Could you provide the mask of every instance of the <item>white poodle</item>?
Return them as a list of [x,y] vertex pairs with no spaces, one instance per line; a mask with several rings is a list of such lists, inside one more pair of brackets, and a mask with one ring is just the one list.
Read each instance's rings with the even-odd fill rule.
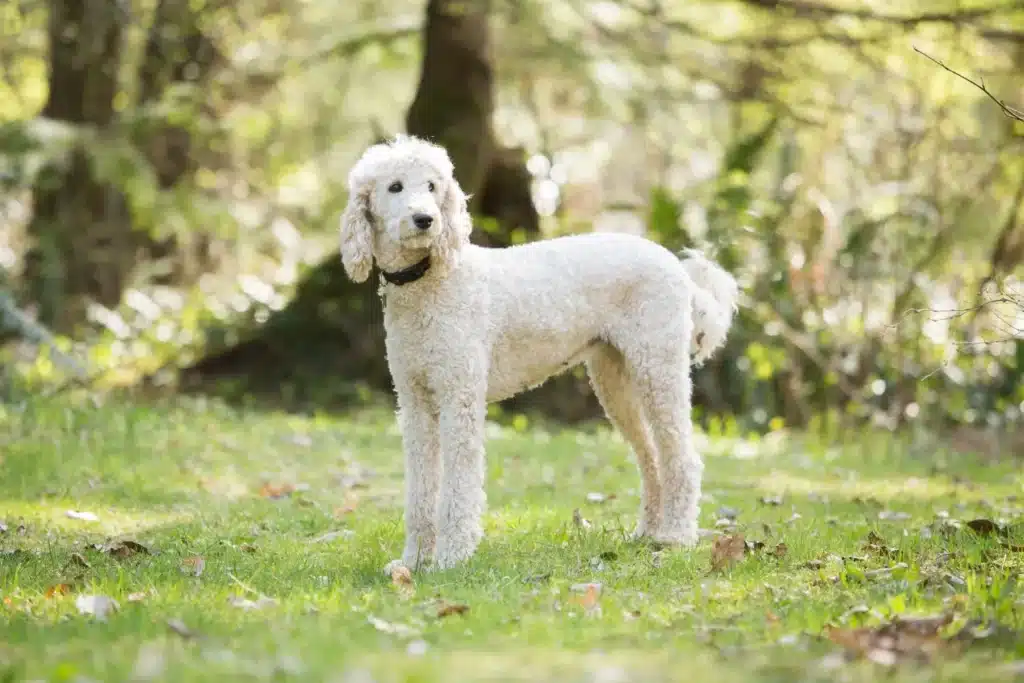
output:
[[607,415],[634,450],[642,479],[642,506],[635,534],[670,544],[695,544],[703,462],[692,444],[690,365],[704,360],[724,342],[736,307],[738,288],[732,276],[696,252],[688,252],[682,260],[653,241],[623,234],[595,233],[570,236],[501,249],[482,248],[468,242],[472,227],[466,197],[453,176],[453,165],[444,149],[414,137],[401,136],[368,149],[349,173],[350,196],[341,225],[341,257],[348,276],[359,283],[368,279],[374,259],[380,271],[388,361],[398,399],[398,418],[404,444],[406,484],[406,540],[402,557],[388,566],[450,568],[472,557],[482,536],[481,518],[485,505],[484,424],[487,403],[512,396],[582,362]]

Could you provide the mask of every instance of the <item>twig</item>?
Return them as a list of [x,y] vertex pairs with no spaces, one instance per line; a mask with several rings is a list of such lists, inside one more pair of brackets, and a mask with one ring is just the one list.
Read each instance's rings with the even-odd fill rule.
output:
[[[929,320],[931,322],[945,322],[980,310],[992,305],[1004,303],[1017,303],[1011,298],[1004,296],[984,301],[977,305],[965,308],[955,309],[943,309],[909,308],[904,311],[897,320],[887,325],[888,327],[893,328],[897,327],[908,317],[912,314],[917,314],[926,313],[932,316]],[[933,317],[939,314],[943,314],[947,317]]]
[[954,70],[916,47],[913,47],[914,51],[922,55],[948,72],[958,77],[976,87],[994,102],[998,105],[1005,115],[1014,120],[1024,122],[1024,112],[1011,107],[1006,104],[990,92],[984,84],[983,79],[979,82],[972,79]]

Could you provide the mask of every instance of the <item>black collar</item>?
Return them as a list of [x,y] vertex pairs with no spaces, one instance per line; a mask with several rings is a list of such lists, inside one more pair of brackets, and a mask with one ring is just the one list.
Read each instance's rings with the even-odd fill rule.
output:
[[424,276],[429,269],[430,265],[430,257],[429,254],[420,261],[398,271],[392,272],[381,270],[381,275],[386,282],[400,286],[417,281]]

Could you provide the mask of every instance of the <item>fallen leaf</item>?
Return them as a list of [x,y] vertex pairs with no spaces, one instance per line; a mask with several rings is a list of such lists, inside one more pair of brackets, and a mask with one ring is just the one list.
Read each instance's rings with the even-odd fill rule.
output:
[[353,495],[347,498],[344,504],[335,508],[333,512],[334,519],[340,518],[351,514],[356,511],[359,502],[357,497]]
[[890,557],[897,554],[897,549],[887,545],[885,539],[880,536],[873,531],[870,531],[862,550],[880,555],[886,557]]
[[98,516],[91,512],[69,510],[65,513],[68,518],[84,521],[98,521]]
[[108,596],[100,595],[79,595],[76,599],[76,607],[81,614],[93,616],[100,621],[105,621],[108,614],[118,610],[119,606],[116,600]]
[[151,555],[152,551],[144,545],[138,542],[131,540],[123,540],[96,548],[116,559],[125,559],[140,554]]
[[275,484],[267,482],[263,484],[259,490],[259,495],[266,498],[275,499],[280,499],[288,496],[295,491],[294,485],[288,484]]
[[730,566],[743,558],[746,552],[746,543],[743,534],[722,536],[714,541],[711,557],[712,571],[718,571]]
[[150,595],[150,591],[146,591],[134,592],[129,594],[126,598],[127,602],[140,602],[146,599]]
[[952,620],[951,614],[938,617],[916,618],[899,618],[877,627],[867,627],[855,629],[828,627],[825,632],[826,637],[855,656],[862,657],[879,664],[890,666],[902,659],[928,660],[946,644],[941,632]]
[[438,607],[437,612],[437,618],[443,618],[454,615],[461,615],[467,613],[470,608],[466,604],[442,602]]
[[588,615],[596,615],[600,609],[599,603],[601,592],[601,584],[593,583],[587,585],[581,596],[574,596],[574,602],[580,605]]
[[766,622],[770,624],[778,624],[781,620],[777,615],[770,611],[768,611],[765,616]]
[[1003,532],[1000,526],[991,520],[980,518],[966,522],[966,526],[980,536],[986,536]]
[[407,567],[400,565],[396,565],[391,571],[392,585],[405,597],[409,597],[415,592],[415,588],[411,572]]
[[73,591],[74,589],[74,585],[69,583],[58,583],[48,588],[44,593],[44,597],[48,599],[65,595]]
[[182,620],[176,618],[172,618],[167,620],[166,624],[169,629],[176,634],[185,639],[192,639],[197,637],[197,633],[190,629]]
[[69,564],[74,565],[78,567],[87,569],[92,567],[91,566],[84,556],[76,552],[71,555],[69,562]]
[[786,556],[788,552],[788,545],[784,543],[780,543],[775,546],[770,553],[773,556],[780,559]]
[[201,576],[205,569],[205,559],[201,556],[193,556],[183,559],[181,567],[181,571],[186,574],[190,574],[196,577]]
[[253,553],[257,552],[258,548],[256,545],[249,543],[244,543],[239,546],[239,550],[249,553]]
[[407,567],[400,565],[396,565],[391,571],[392,584],[397,585],[413,585],[413,581],[411,572]]

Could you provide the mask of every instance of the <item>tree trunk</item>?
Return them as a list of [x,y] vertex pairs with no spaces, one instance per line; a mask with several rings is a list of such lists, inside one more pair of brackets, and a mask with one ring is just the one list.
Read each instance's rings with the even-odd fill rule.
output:
[[[201,13],[206,6],[185,0],[159,0],[148,32],[143,60],[139,70],[139,88],[138,107],[155,106],[173,85],[188,84],[200,89],[204,87],[223,60],[216,47],[200,28]],[[184,127],[159,120],[150,120],[136,132],[136,141],[155,170],[160,187],[168,189],[180,184],[189,184],[199,166],[191,132]],[[202,232],[200,226],[193,226],[194,231],[188,235],[173,235],[159,239],[147,238],[144,249],[150,260],[169,260],[171,268],[169,273],[158,278],[160,285],[189,285],[200,275],[213,268],[211,253],[212,237]]]
[[[89,301],[109,306],[118,304],[135,262],[136,239],[132,232],[126,202],[118,190],[96,180],[88,153],[81,146],[73,150],[65,164],[55,163],[41,172],[33,191],[34,214],[27,231],[34,243],[26,256],[25,278],[28,297],[38,308],[39,320],[59,332],[68,333],[85,320]],[[42,116],[101,133],[111,123],[121,58],[123,13],[117,0],[55,0],[50,3],[49,31],[50,62],[48,98]]]

